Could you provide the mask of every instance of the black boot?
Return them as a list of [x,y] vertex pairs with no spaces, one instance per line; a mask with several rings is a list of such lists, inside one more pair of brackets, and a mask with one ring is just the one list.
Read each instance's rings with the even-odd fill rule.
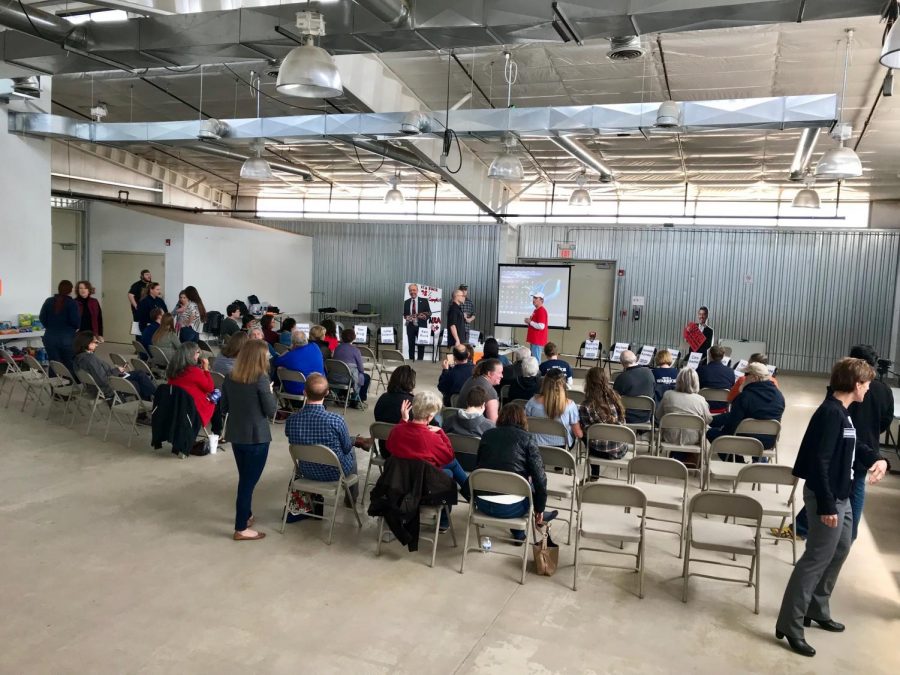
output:
[[778,640],[786,637],[790,648],[797,653],[809,657],[813,657],[816,653],[815,649],[808,644],[805,639],[786,636],[783,633],[776,629],[775,635]]

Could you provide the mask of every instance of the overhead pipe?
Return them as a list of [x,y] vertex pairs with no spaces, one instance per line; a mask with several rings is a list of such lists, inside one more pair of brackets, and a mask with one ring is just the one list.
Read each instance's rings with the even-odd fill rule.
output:
[[85,27],[73,24],[55,15],[36,8],[27,8],[15,0],[0,0],[0,25],[29,35],[65,46],[83,48],[88,45],[87,31]]
[[[231,159],[242,162],[250,158],[249,156],[206,143],[197,143],[184,146],[186,148],[211,155]],[[312,172],[309,168],[302,165],[296,165],[273,162],[269,161],[269,164],[272,169],[285,173],[301,176],[304,181],[310,182],[314,180],[314,176]]]
[[395,28],[398,28],[408,23],[410,14],[410,8],[407,0],[354,0],[355,3],[367,10],[381,20]]
[[575,139],[569,136],[556,136],[549,139],[563,150],[589,168],[597,172],[600,176],[600,181],[605,183],[612,182],[614,178],[612,170],[608,167],[593,153],[586,147]]
[[819,135],[819,129],[808,127],[802,130],[794,156],[790,167],[789,180],[797,182],[803,181],[808,170],[815,148]]

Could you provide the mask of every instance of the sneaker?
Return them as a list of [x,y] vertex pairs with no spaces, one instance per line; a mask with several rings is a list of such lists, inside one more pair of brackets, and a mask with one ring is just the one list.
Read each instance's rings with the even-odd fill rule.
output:
[[543,516],[543,522],[548,523],[555,519],[558,515],[558,510],[553,510],[549,511],[544,511]]

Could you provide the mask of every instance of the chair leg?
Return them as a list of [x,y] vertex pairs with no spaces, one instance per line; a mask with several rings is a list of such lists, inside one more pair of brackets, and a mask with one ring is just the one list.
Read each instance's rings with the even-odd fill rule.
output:
[[638,594],[640,599],[643,599],[644,595],[644,557],[645,535],[642,531],[641,539],[638,545]]
[[578,569],[579,552],[580,536],[580,521],[579,526],[576,530],[575,540],[574,559],[574,563],[573,580],[572,587],[573,591],[577,591]]
[[450,511],[449,506],[444,505],[443,508],[446,509],[449,526],[449,533],[451,537],[452,547],[455,548],[458,546],[452,519],[450,516]]
[[281,534],[284,534],[286,526],[286,522],[288,513],[288,506],[290,502],[291,490],[293,479],[290,479],[284,505],[282,521],[281,528]]
[[433,568],[435,563],[437,549],[439,537],[439,530],[441,517],[444,507],[442,506],[435,514],[435,522],[433,536],[431,558],[430,567]]
[[684,550],[683,575],[683,588],[682,599],[683,603],[687,603],[688,588],[689,570],[690,548],[690,529],[689,527],[687,540],[685,541]]
[[[350,507],[353,512],[358,524],[358,528],[362,530],[363,524],[359,512],[357,509],[357,504],[355,500],[353,500]],[[344,488],[346,499],[350,500],[349,499],[351,495],[350,492],[349,487],[345,485]]]
[[[333,539],[333,532],[335,524],[337,512],[344,496],[344,491],[342,483],[335,492],[335,499],[330,522],[327,544],[331,546]],[[323,503],[323,509],[324,507],[324,501]]]
[[[471,517],[469,516],[466,523],[466,531],[463,550],[461,559],[460,574],[463,574],[468,550],[468,544],[472,522],[471,524]],[[470,509],[475,507],[471,506]]]
[[[522,566],[522,570],[520,584],[524,585],[526,576],[527,567],[528,551],[529,551],[530,527],[526,527],[526,538],[523,545]],[[527,522],[532,522],[533,515],[533,511],[529,511]]]
[[761,561],[759,539],[757,539],[755,568],[756,566],[755,591],[755,606],[754,613],[758,615],[759,611],[760,583],[760,573]]
[[93,419],[99,402],[99,397],[95,397],[91,410],[91,414],[89,420],[88,426],[86,431],[86,435],[89,435],[92,424]]

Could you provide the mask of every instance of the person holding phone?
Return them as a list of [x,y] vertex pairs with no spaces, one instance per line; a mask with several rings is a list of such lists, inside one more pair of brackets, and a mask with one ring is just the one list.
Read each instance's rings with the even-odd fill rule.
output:
[[[108,400],[113,401],[115,393],[109,383],[109,377],[127,377],[135,386],[141,398],[148,401],[152,399],[156,386],[146,373],[140,372],[128,372],[122,367],[117,367],[106,361],[100,359],[94,352],[101,339],[93,331],[85,330],[77,333],[74,338],[73,347],[75,352],[74,363],[75,377],[80,371],[89,374]],[[147,415],[143,414],[139,417],[138,422],[144,422]]]
[[201,357],[201,352],[197,343],[191,342],[183,342],[175,352],[170,360],[167,370],[167,383],[181,388],[190,395],[195,404],[198,415],[204,427],[209,425],[217,404],[210,397],[215,388],[210,372],[209,363],[206,357]]

